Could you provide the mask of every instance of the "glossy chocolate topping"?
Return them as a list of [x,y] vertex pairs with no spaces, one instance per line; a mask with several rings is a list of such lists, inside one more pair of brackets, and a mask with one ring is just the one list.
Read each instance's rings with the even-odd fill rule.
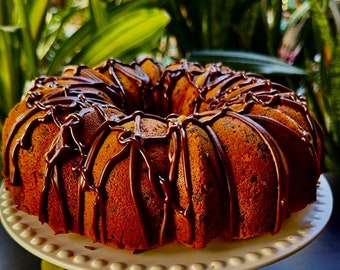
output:
[[[140,162],[144,162],[148,170],[148,176],[155,198],[163,204],[163,219],[158,238],[159,245],[166,242],[166,234],[171,219],[170,214],[176,211],[190,222],[189,242],[194,241],[195,223],[192,201],[192,178],[190,170],[190,155],[188,147],[187,130],[188,125],[198,125],[208,136],[219,160],[218,164],[210,161],[216,168],[216,177],[224,197],[228,199],[226,212],[230,238],[234,235],[235,223],[236,188],[229,162],[222,145],[212,126],[217,120],[226,116],[234,118],[249,126],[264,142],[272,155],[277,181],[277,193],[276,220],[272,230],[274,234],[279,231],[287,197],[287,188],[283,188],[287,165],[282,157],[282,150],[271,137],[250,113],[252,107],[256,104],[272,108],[282,104],[288,105],[295,110],[303,113],[309,125],[309,130],[299,134],[302,141],[310,145],[313,155],[317,156],[316,134],[317,124],[307,108],[304,98],[284,86],[273,83],[258,75],[233,71],[219,64],[210,64],[204,68],[198,64],[184,61],[170,65],[162,74],[157,85],[151,85],[151,80],[141,67],[141,63],[123,64],[110,58],[108,62],[94,70],[84,66],[66,70],[61,77],[42,77],[37,79],[34,86],[27,94],[25,98],[27,109],[17,120],[9,133],[4,152],[4,173],[12,185],[19,186],[26,180],[21,178],[18,162],[20,150],[29,150],[32,146],[32,134],[37,126],[45,123],[53,124],[60,129],[46,153],[46,170],[44,187],[41,193],[39,218],[43,222],[48,222],[49,218],[48,207],[49,191],[55,188],[62,211],[65,231],[74,230],[84,234],[84,201],[86,192],[95,192],[95,198],[93,228],[96,238],[106,242],[106,194],[105,187],[111,171],[124,159],[129,159],[129,177],[131,192],[143,231],[145,244],[153,245],[142,210],[139,206],[140,193],[135,184],[139,174],[136,169]],[[70,212],[66,203],[66,197],[61,174],[61,169],[65,155],[77,156],[73,170],[79,173],[78,192],[77,229],[71,229]],[[172,114],[172,95],[177,82],[183,76],[187,77],[188,81],[198,89],[190,115]],[[111,157],[100,177],[99,181],[94,182],[92,169],[102,144],[112,130],[120,132],[117,140],[123,149]],[[155,140],[168,148],[169,169],[167,175],[158,175],[152,165],[152,161],[144,145]],[[84,116],[89,113],[96,113],[101,120],[90,139],[84,140],[82,135],[78,133],[84,122]],[[143,119],[153,119],[167,127],[163,136],[145,137],[141,129]],[[182,160],[186,190],[188,201],[187,205],[180,205],[176,197],[176,185],[180,160]],[[121,81],[122,76],[137,87],[138,92],[133,95]],[[132,121],[135,128],[127,128],[125,124]],[[114,115],[107,113],[109,109],[116,111]],[[21,135],[16,137],[19,131]]]

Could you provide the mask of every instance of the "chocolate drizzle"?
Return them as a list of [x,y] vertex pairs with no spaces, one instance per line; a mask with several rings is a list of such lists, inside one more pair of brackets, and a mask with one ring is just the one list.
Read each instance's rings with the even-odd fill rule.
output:
[[[258,75],[232,71],[219,64],[212,64],[204,68],[197,64],[184,61],[170,66],[163,73],[158,85],[152,85],[148,76],[137,62],[129,65],[110,59],[105,65],[94,70],[81,66],[73,70],[67,70],[63,77],[37,78],[34,86],[25,98],[26,111],[19,116],[7,136],[7,141],[4,145],[4,174],[11,185],[20,187],[27,179],[22,179],[19,164],[20,157],[26,151],[32,151],[32,137],[35,130],[39,125],[55,125],[59,131],[55,135],[53,142],[48,148],[45,155],[46,167],[45,181],[41,193],[39,217],[42,222],[49,222],[49,194],[52,189],[56,192],[63,219],[64,232],[75,231],[84,234],[85,192],[94,192],[96,196],[94,205],[92,227],[96,240],[107,241],[106,222],[106,204],[109,195],[106,191],[106,185],[114,168],[123,160],[129,159],[129,174],[130,194],[143,232],[144,246],[150,247],[164,244],[168,241],[167,237],[174,211],[185,217],[190,225],[188,240],[189,245],[195,241],[195,213],[193,207],[193,192],[190,155],[187,130],[188,125],[198,126],[206,133],[213,146],[218,162],[209,161],[213,166],[222,197],[227,198],[226,208],[228,235],[232,239],[238,224],[235,218],[237,209],[236,186],[229,159],[213,127],[215,122],[227,116],[235,119],[247,125],[260,136],[270,151],[275,169],[277,185],[276,216],[272,232],[277,233],[279,231],[287,198],[287,173],[287,165],[280,147],[266,130],[249,113],[254,104],[272,108],[278,105],[285,105],[304,114],[310,129],[302,134],[300,139],[311,145],[312,153],[317,158],[317,124],[308,109],[303,98],[285,87],[271,82]],[[146,164],[148,177],[156,200],[163,205],[163,214],[157,244],[151,241],[153,232],[149,231],[141,204],[140,192],[137,185],[140,174],[136,169],[140,163]],[[197,86],[197,95],[195,99],[192,114],[185,116],[171,113],[172,92],[181,76],[186,76],[191,84]],[[67,204],[65,186],[62,175],[64,157],[74,157],[73,171],[78,173],[78,201],[76,217],[74,222]],[[101,147],[108,136],[113,131],[118,133],[117,139],[122,149],[108,159],[98,180],[95,181],[92,170]],[[169,168],[165,174],[157,174],[150,157],[145,147],[145,143],[160,142],[167,148]],[[85,116],[90,113],[95,113],[101,121],[86,141],[80,132],[84,124]],[[159,136],[144,135],[142,119],[151,119],[167,128],[164,134]],[[138,86],[137,101],[141,102],[141,111],[135,109],[136,100],[132,99],[117,73],[118,71]],[[176,185],[179,175],[179,170],[183,170],[187,204],[183,206],[178,203]],[[147,113],[158,107],[151,98],[155,94],[161,98],[162,110],[158,115]],[[133,128],[126,127],[129,122],[134,122]],[[107,112],[114,109],[114,115]]]

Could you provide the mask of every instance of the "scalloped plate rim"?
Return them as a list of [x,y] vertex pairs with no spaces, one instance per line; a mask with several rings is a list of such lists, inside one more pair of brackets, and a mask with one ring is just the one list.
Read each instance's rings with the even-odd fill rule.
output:
[[148,269],[153,270],[183,270],[187,269],[200,270],[213,268],[218,269],[246,269],[262,267],[283,259],[297,252],[313,241],[320,233],[326,225],[332,213],[333,201],[331,189],[325,177],[321,174],[317,200],[302,210],[291,215],[282,225],[280,232],[275,235],[268,234],[254,238],[240,241],[226,242],[215,240],[204,249],[200,251],[191,249],[177,244],[172,244],[159,248],[135,254],[127,250],[119,250],[97,243],[93,243],[89,238],[73,234],[55,234],[47,224],[41,224],[36,217],[27,214],[15,208],[8,194],[3,183],[0,190],[0,216],[5,229],[16,242],[31,253],[40,258],[61,267],[78,270],[85,269],[108,269],[119,270],[123,269],[138,270]]

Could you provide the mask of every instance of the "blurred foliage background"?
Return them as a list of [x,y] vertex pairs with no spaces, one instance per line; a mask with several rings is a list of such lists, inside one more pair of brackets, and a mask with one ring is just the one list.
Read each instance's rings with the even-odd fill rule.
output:
[[340,21],[340,3],[334,0],[202,0],[0,0],[0,127],[9,110],[18,102],[22,94],[29,86],[31,80],[42,74],[57,75],[65,65],[84,64],[95,66],[110,57],[129,62],[143,56],[148,55],[165,64],[171,60],[185,57],[203,64],[209,62],[221,62],[235,69],[256,72],[263,74],[271,79],[285,84],[307,97],[309,104],[325,130],[325,141],[327,150],[326,171],[340,171]]

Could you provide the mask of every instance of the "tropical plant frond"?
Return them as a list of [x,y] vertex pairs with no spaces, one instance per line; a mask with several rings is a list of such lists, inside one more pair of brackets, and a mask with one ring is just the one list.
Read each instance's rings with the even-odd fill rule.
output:
[[27,7],[26,5],[27,14],[34,14],[34,16],[28,16],[29,27],[32,40],[35,45],[36,46],[40,39],[43,29],[45,25],[45,20],[46,14],[50,5],[51,0],[41,0],[39,1],[27,1]]
[[217,62],[221,62],[228,65],[234,69],[238,70],[242,70],[256,72],[269,75],[271,74],[290,75],[302,76],[306,76],[305,70],[288,64],[285,62],[273,57],[256,53],[248,52],[236,51],[209,50],[205,51],[193,51],[188,54],[189,59],[202,63]]
[[19,100],[21,95],[24,82],[20,65],[21,50],[20,49],[21,40],[20,33],[20,28],[16,26],[0,26],[0,66],[3,70],[0,74],[0,119],[3,119],[12,106]]
[[327,67],[330,63],[332,58],[332,54],[334,47],[334,41],[331,32],[330,26],[328,20],[328,12],[323,10],[321,5],[320,5],[319,1],[315,0],[309,0],[310,4],[311,13],[313,20],[314,26],[315,40],[323,57],[324,65]]
[[123,17],[118,17],[112,20],[112,22],[93,36],[92,40],[83,47],[80,52],[75,55],[71,62],[73,64],[85,63],[90,66],[97,65],[106,59],[110,57],[118,58],[122,59],[125,53],[136,48],[142,49],[142,45],[145,50],[148,46],[149,51],[156,46],[156,44],[149,42],[156,39],[159,40],[163,32],[164,27],[170,20],[166,12],[156,9],[141,9],[134,11]]
[[104,26],[109,22],[108,18],[108,14],[105,8],[105,7],[101,1],[93,0],[89,0],[89,6],[90,12],[97,29],[99,29]]
[[327,127],[330,131],[336,144],[340,146],[340,136],[339,132],[340,128],[340,35],[338,35],[333,57],[331,65],[329,67],[329,88],[327,92],[327,100],[328,102],[330,115],[329,115],[331,122]]

